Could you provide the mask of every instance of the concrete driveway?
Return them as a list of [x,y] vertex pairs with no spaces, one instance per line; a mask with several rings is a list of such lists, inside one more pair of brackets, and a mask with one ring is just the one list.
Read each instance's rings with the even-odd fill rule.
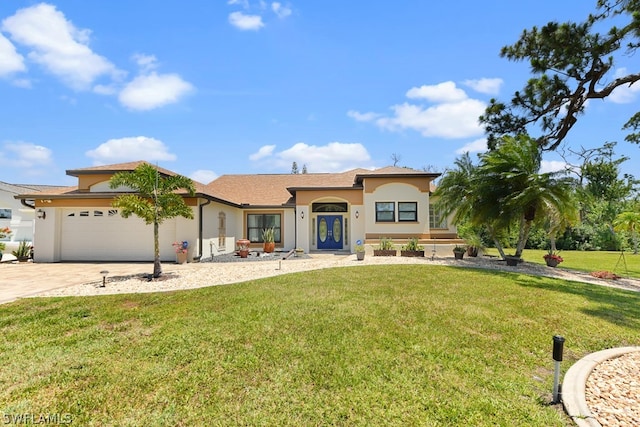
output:
[[109,276],[148,273],[153,273],[153,262],[135,263],[38,263],[28,262],[24,263],[12,262],[5,253],[0,264],[0,305],[20,298],[32,296],[41,292],[59,288],[102,280],[101,271],[105,270],[109,271]]

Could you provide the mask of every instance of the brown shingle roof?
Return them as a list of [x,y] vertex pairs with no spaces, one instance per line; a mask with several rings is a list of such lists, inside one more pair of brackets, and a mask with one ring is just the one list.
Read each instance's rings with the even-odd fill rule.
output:
[[308,174],[265,174],[243,175],[223,175],[207,185],[208,193],[217,197],[240,205],[244,204],[258,206],[280,206],[290,201],[292,195],[291,190],[298,188],[353,188],[356,172],[365,170],[358,169],[336,174],[330,173]]
[[[429,173],[406,168],[386,167],[377,170],[355,169],[339,173],[281,174],[223,175],[207,185],[194,181],[197,195],[236,205],[267,206],[282,206],[292,202],[292,197],[298,190],[329,189],[361,189],[363,179],[370,177],[383,176],[387,177],[394,176],[421,176],[427,178],[436,178],[439,174]],[[20,198],[40,198],[44,196],[67,198],[96,197],[112,197],[113,193],[95,193],[79,192],[77,186],[45,188],[39,193],[22,194]],[[68,170],[67,175],[78,176],[84,174],[104,174],[133,170],[145,161],[132,162]],[[176,176],[175,172],[158,167],[159,173],[169,176]]]
[[174,172],[154,165],[146,161],[139,161],[114,164],[97,166],[77,169],[67,170],[66,175],[75,176],[90,174],[95,174],[114,173],[124,171],[132,171],[142,164],[149,164],[157,169],[162,174],[169,176],[173,176],[178,175]]
[[377,170],[355,169],[340,173],[294,174],[223,175],[207,185],[209,193],[219,198],[230,201],[239,205],[278,206],[289,203],[292,195],[295,191],[303,189],[328,189],[361,188],[362,180],[367,177],[384,176],[422,176],[428,178],[434,178],[440,175],[406,168],[392,167],[386,167]]

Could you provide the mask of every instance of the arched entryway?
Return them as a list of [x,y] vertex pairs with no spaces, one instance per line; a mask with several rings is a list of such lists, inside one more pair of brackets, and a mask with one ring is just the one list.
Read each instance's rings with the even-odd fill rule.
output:
[[348,203],[340,201],[324,201],[312,203],[312,212],[315,218],[315,237],[316,245],[318,250],[342,250],[345,245],[346,225],[347,227],[346,217],[348,210]]

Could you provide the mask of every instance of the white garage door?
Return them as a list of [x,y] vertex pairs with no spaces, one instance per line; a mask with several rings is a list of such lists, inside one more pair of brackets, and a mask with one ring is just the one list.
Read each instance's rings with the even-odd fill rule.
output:
[[[132,216],[126,219],[122,217],[117,209],[101,208],[91,208],[89,209],[67,209],[63,211],[61,233],[61,260],[66,261],[152,261],[154,257],[153,242],[153,225],[146,225],[139,217]],[[170,219],[160,224],[160,256],[163,261],[175,261],[175,251],[171,245],[175,240],[175,219]]]

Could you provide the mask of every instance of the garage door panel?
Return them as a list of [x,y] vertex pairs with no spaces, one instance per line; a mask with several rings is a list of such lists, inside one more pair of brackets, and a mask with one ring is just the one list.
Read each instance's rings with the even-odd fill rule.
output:
[[[141,219],[136,217],[122,218],[116,210],[70,209],[63,212],[61,232],[61,260],[66,261],[152,261],[154,256],[153,245],[153,225],[147,225]],[[166,220],[160,227],[160,255],[162,260],[167,261],[175,260],[175,254],[171,244],[175,239],[175,220]]]

